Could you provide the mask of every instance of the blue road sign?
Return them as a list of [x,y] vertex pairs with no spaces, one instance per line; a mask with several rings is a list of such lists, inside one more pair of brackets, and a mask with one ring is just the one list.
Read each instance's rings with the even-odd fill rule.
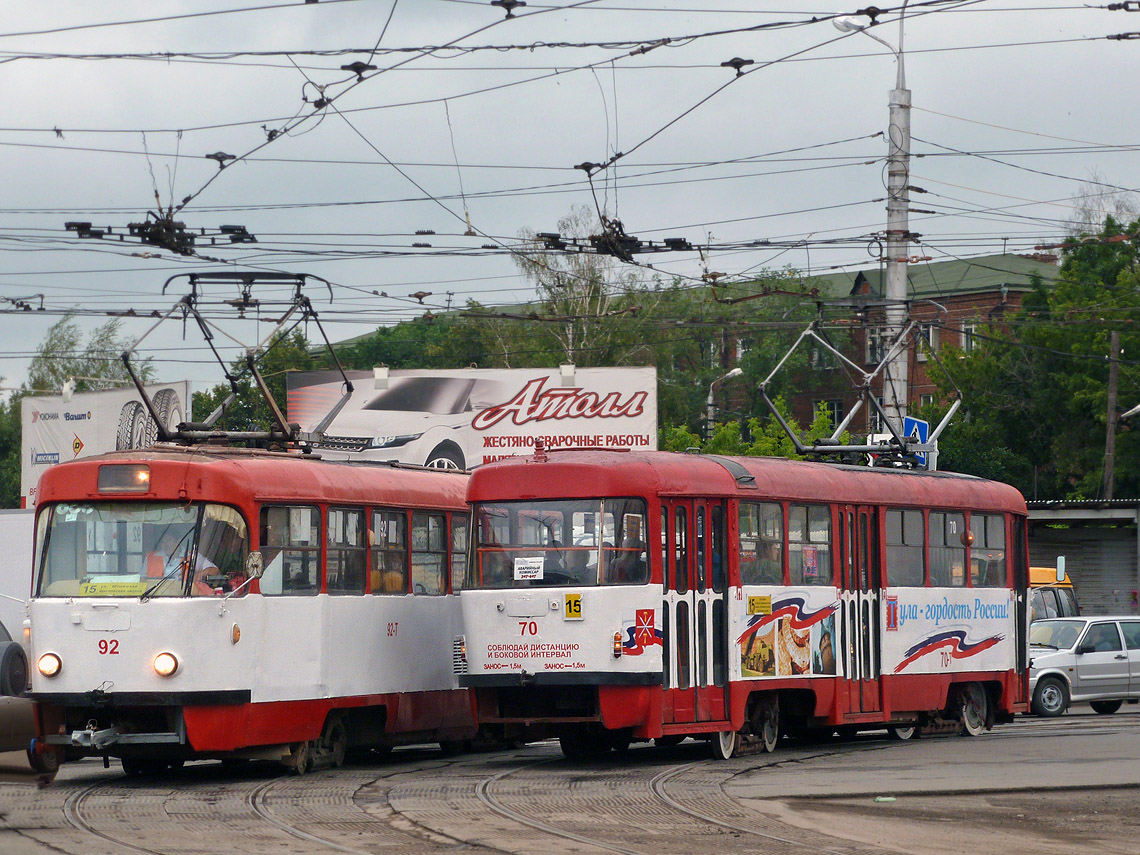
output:
[[[908,416],[904,417],[903,428],[903,433],[906,438],[925,444],[928,440],[929,432],[929,422]],[[922,466],[927,465],[927,454],[924,452],[916,452],[914,456]]]

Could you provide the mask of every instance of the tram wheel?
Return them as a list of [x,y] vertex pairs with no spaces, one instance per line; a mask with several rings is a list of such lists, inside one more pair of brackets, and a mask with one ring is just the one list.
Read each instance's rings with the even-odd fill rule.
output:
[[340,715],[332,715],[327,720],[319,743],[322,756],[332,768],[339,768],[344,765],[347,749],[347,732],[343,720]]
[[738,731],[722,731],[714,735],[711,742],[714,758],[720,760],[727,760],[732,758],[738,751],[740,743],[740,737]]
[[764,751],[768,753],[775,751],[779,741],[779,699],[777,695],[772,695],[760,700],[753,714],[753,730],[759,736]]
[[312,747],[310,742],[300,742],[291,744],[289,757],[284,761],[289,775],[302,775],[309,771],[312,765]]
[[129,777],[148,776],[154,776],[163,773],[169,765],[166,761],[147,758],[143,759],[130,757],[122,757],[121,762],[124,773]]
[[958,696],[959,710],[959,716],[961,723],[961,734],[969,736],[978,736],[984,733],[988,711],[988,699],[984,688],[979,683],[969,683],[962,688]]
[[919,729],[917,725],[909,725],[907,726],[889,726],[887,730],[888,736],[891,740],[900,741],[908,741],[917,738],[919,734]]

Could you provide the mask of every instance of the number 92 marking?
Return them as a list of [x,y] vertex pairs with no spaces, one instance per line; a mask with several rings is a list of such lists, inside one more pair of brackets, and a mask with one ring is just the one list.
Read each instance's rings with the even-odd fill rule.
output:
[[100,639],[98,642],[98,651],[100,655],[119,655],[119,643],[117,639]]

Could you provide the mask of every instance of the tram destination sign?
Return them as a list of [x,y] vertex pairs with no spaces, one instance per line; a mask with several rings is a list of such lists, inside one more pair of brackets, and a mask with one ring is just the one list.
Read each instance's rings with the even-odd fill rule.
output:
[[289,373],[287,418],[314,437],[314,443],[324,456],[385,460],[444,468],[471,468],[503,458],[530,454],[539,440],[547,449],[576,448],[656,450],[657,440],[656,370],[652,368],[579,368],[567,366],[549,369],[386,370],[346,372],[354,387],[347,402],[329,419],[344,392],[339,371]]

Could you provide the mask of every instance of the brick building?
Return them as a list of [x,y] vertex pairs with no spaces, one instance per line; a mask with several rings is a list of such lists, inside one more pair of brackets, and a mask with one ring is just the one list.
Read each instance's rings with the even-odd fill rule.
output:
[[[908,264],[909,316],[919,324],[919,335],[932,350],[939,353],[948,345],[969,351],[977,341],[972,335],[987,325],[1000,326],[1005,315],[1020,306],[1023,295],[1031,290],[1036,276],[1049,288],[1060,273],[1055,257],[1047,256],[994,255],[962,260]],[[864,322],[854,324],[844,355],[870,373],[883,357],[883,308],[875,302],[883,297],[885,271],[877,268],[813,277],[823,299],[868,301]],[[801,424],[809,423],[814,408],[822,402],[831,410],[833,424],[844,418],[858,397],[847,377],[830,356],[812,360],[817,382],[821,371],[834,372],[834,382],[816,383],[817,391],[792,398],[792,411]],[[914,339],[908,348],[908,412],[934,400],[938,391],[927,375],[932,358]],[[876,414],[871,407],[863,408],[849,428],[853,434],[880,432]],[[875,395],[882,397],[882,375],[871,383]]]

